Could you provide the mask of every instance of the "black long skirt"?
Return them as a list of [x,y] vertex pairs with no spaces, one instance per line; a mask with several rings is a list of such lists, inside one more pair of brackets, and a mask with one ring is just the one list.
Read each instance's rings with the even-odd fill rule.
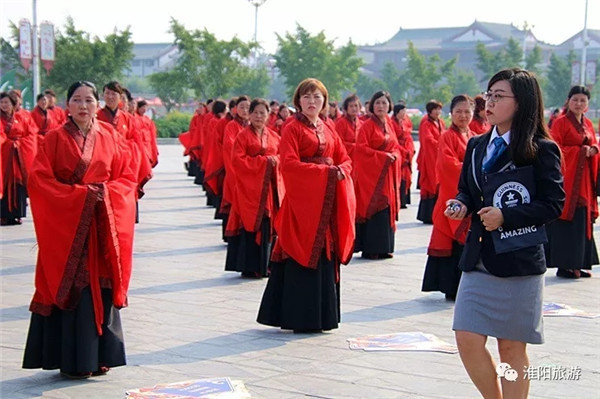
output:
[[434,197],[426,199],[422,198],[420,199],[418,211],[417,216],[417,220],[421,221],[425,224],[433,224],[432,216],[436,201],[437,201],[437,195]]
[[407,191],[406,187],[408,182],[405,180],[401,180],[400,195],[401,208],[405,208],[411,203],[410,186]]
[[63,372],[71,374],[94,372],[99,370],[101,366],[112,368],[126,364],[124,341],[119,312],[112,304],[112,289],[102,289],[102,298],[104,310],[104,322],[102,326],[103,336],[98,336],[95,324],[93,305],[89,286],[82,291],[81,300],[74,311],[66,311],[55,308],[48,317],[32,313],[30,325],[24,355],[23,368],[30,369],[41,368],[47,370],[59,369]]
[[290,258],[282,263],[270,262],[270,276],[262,298],[257,320],[261,324],[295,330],[306,331],[317,330],[328,330],[337,328],[340,321],[340,283],[336,282],[335,259],[330,261],[323,252],[318,262],[316,269],[310,269],[302,266]]
[[197,167],[194,181],[194,184],[203,186],[204,180],[205,175],[204,170],[199,167]]
[[599,264],[599,259],[594,237],[587,239],[586,228],[586,221],[587,207],[577,207],[572,222],[558,219],[548,224],[546,228],[548,238],[548,242],[545,246],[545,250],[547,267],[563,269],[591,269],[593,265]]
[[26,217],[27,201],[26,202],[27,194],[25,187],[21,185],[17,185],[16,190],[16,207],[9,211],[8,207],[9,203],[7,193],[5,192],[3,197],[0,201],[0,215],[2,219],[6,219],[11,220],[18,219]]
[[256,233],[252,232],[248,232],[242,229],[240,234],[236,236],[228,237],[228,244],[225,268],[226,271],[232,271],[241,272],[243,277],[266,277],[268,274],[268,265],[271,253],[272,245],[271,239],[270,222],[269,218],[264,218],[261,227],[261,242],[259,246],[256,242]]
[[395,245],[395,233],[393,229],[390,225],[390,208],[388,207],[383,210],[373,215],[370,219],[363,223],[356,223],[356,231],[355,252],[362,251],[364,256],[380,254],[393,254]]
[[454,240],[451,256],[445,257],[438,257],[429,255],[425,269],[422,286],[422,291],[426,292],[433,291],[439,291],[450,297],[455,299],[458,288],[462,272],[458,267],[459,261],[463,251],[464,246]]
[[190,160],[187,165],[187,170],[189,178],[190,177],[195,177],[197,173],[198,170],[198,166],[197,161],[193,160]]

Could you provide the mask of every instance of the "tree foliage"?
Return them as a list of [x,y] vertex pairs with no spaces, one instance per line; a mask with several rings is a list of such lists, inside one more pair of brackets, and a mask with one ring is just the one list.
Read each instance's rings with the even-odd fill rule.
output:
[[55,89],[59,93],[63,93],[76,80],[86,80],[96,83],[99,87],[112,80],[121,80],[127,67],[128,68],[133,57],[131,35],[129,28],[120,32],[115,31],[107,36],[102,41],[99,37],[90,38],[88,33],[76,29],[72,18],[68,17],[63,31],[57,30],[55,43],[56,55],[54,66],[46,80],[46,85]]
[[387,90],[387,86],[382,79],[370,77],[363,73],[360,72],[354,87],[356,93],[361,99],[363,103],[367,100],[371,98],[374,93],[380,90]]
[[186,82],[181,79],[181,75],[176,71],[165,71],[151,74],[148,77],[150,84],[153,88],[167,110],[169,113],[173,108],[186,101],[187,97]]
[[362,59],[356,55],[356,46],[349,41],[345,46],[335,49],[333,41],[327,40],[323,31],[314,36],[298,24],[295,33],[287,32],[283,37],[277,33],[278,49],[274,57],[278,68],[281,74],[285,79],[288,97],[292,97],[294,90],[301,81],[309,77],[313,77],[322,81],[327,88],[331,99],[340,99],[341,91],[351,89],[357,81],[359,73],[359,68],[362,64]]
[[171,26],[170,31],[175,35],[175,43],[180,51],[180,57],[174,71],[195,93],[197,98],[210,98],[226,96],[230,94],[239,94],[231,92],[242,87],[246,79],[251,78],[253,90],[258,93],[264,93],[268,85],[268,75],[263,72],[252,72],[250,67],[243,62],[249,58],[252,51],[258,45],[254,43],[246,43],[235,37],[230,40],[218,40],[215,35],[205,29],[189,31],[175,19],[171,19]]
[[571,86],[571,80],[572,64],[575,59],[575,55],[572,49],[564,59],[553,53],[550,58],[550,62],[548,67],[547,82],[545,89],[545,101],[546,105],[554,107],[559,107],[563,105]]
[[453,83],[452,78],[455,72],[456,58],[443,62],[437,54],[427,58],[418,52],[413,43],[409,42],[407,53],[406,81],[410,96],[414,102],[424,104],[434,98],[444,103],[449,101],[453,95]]
[[256,69],[247,68],[241,71],[238,81],[234,83],[232,90],[232,94],[240,95],[245,94],[253,98],[259,97],[263,98],[267,96],[268,88],[270,83],[270,79],[266,67],[261,67]]

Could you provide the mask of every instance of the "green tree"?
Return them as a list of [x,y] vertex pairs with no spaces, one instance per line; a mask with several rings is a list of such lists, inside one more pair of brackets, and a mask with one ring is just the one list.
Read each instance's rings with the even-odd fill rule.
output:
[[510,37],[507,42],[506,48],[501,51],[503,54],[503,61],[504,65],[500,68],[522,67],[523,52],[522,48],[517,40],[512,37]]
[[368,76],[363,73],[359,73],[359,75],[355,84],[354,87],[356,93],[361,99],[363,103],[371,98],[374,93],[380,90],[386,90],[387,87],[383,80],[377,78],[373,78]]
[[556,107],[562,106],[566,98],[571,85],[571,78],[572,64],[575,60],[575,53],[571,50],[567,56],[563,58],[560,57],[553,52],[551,56],[546,77],[547,81],[544,93],[545,95],[545,102],[547,106]]
[[243,87],[243,81],[249,77],[253,79],[253,85],[257,86],[257,90],[261,92],[268,87],[268,82],[264,79],[266,75],[262,72],[252,73],[248,72],[248,66],[244,64],[257,44],[253,43],[245,43],[236,37],[228,41],[218,39],[211,33],[206,30],[199,30],[189,31],[175,19],[171,19],[171,26],[170,31],[175,37],[175,43],[178,47],[181,54],[174,72],[193,89],[197,97],[204,98],[226,96],[235,88]]
[[353,87],[357,80],[359,73],[358,69],[362,64],[362,59],[356,55],[356,46],[350,42],[344,46],[337,49],[334,48],[334,42],[327,40],[323,31],[314,36],[310,35],[308,31],[299,25],[297,25],[296,33],[287,33],[283,36],[277,35],[278,49],[274,57],[281,74],[285,79],[288,97],[292,97],[295,88],[304,78],[313,77],[319,79],[326,85],[331,99],[339,99],[342,91]]
[[453,58],[443,63],[437,53],[427,58],[418,52],[413,43],[409,42],[407,53],[407,67],[405,72],[407,85],[410,91],[411,102],[424,104],[431,99],[436,98],[444,103],[449,101],[453,95],[453,78],[457,59]]
[[406,100],[408,92],[408,83],[406,78],[406,74],[401,71],[391,62],[387,62],[381,70],[381,78],[384,83],[384,87],[379,88],[389,91],[394,103],[401,99]]
[[230,93],[232,95],[239,95],[244,94],[248,95],[252,98],[260,97],[261,98],[265,98],[268,92],[268,88],[270,83],[270,79],[267,71],[265,67],[262,67],[257,69],[245,67],[247,68],[241,68],[238,81],[234,84]]
[[541,48],[536,44],[530,52],[526,54],[525,65],[525,69],[534,72],[538,77],[542,76],[541,72],[540,65],[543,61],[543,57]]
[[168,112],[169,112],[187,99],[186,86],[185,81],[181,79],[181,74],[176,71],[167,71],[163,72],[159,72],[149,75],[148,77],[150,84],[155,91],[157,96],[160,98]]
[[68,17],[63,33],[58,29],[55,42],[56,56],[54,66],[47,78],[45,85],[53,88],[59,93],[66,90],[72,82],[79,80],[90,80],[100,86],[112,80],[121,80],[133,57],[131,35],[129,28],[120,32],[115,31],[107,36],[102,40],[95,36],[92,40],[88,33],[76,29],[72,18]]
[[453,91],[454,95],[463,94],[467,94],[471,96],[474,96],[480,93],[482,90],[478,83],[474,73],[472,70],[465,70],[461,69],[456,72],[453,84]]

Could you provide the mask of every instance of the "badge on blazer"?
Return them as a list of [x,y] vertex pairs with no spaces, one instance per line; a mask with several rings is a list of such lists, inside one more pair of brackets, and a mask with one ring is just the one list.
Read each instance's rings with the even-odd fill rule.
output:
[[493,206],[502,209],[515,207],[523,204],[527,204],[531,202],[531,197],[527,188],[521,183],[514,181],[510,181],[499,186],[495,191],[493,197]]

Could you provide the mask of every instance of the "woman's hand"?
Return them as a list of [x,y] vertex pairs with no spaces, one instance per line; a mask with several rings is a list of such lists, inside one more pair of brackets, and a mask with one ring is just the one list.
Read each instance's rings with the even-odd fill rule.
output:
[[449,218],[455,220],[462,220],[466,216],[467,212],[467,207],[460,201],[455,199],[451,199],[446,202],[447,209],[444,211],[444,215]]
[[391,153],[387,153],[387,155],[392,161],[393,163],[396,159],[396,157],[393,153],[389,152]]
[[503,224],[504,220],[502,212],[499,208],[493,207],[484,207],[477,213],[480,217],[483,225],[487,231],[493,231],[499,228]]
[[598,150],[597,148],[592,146],[585,145],[583,146],[586,152],[586,157],[590,157],[594,156],[598,154]]

